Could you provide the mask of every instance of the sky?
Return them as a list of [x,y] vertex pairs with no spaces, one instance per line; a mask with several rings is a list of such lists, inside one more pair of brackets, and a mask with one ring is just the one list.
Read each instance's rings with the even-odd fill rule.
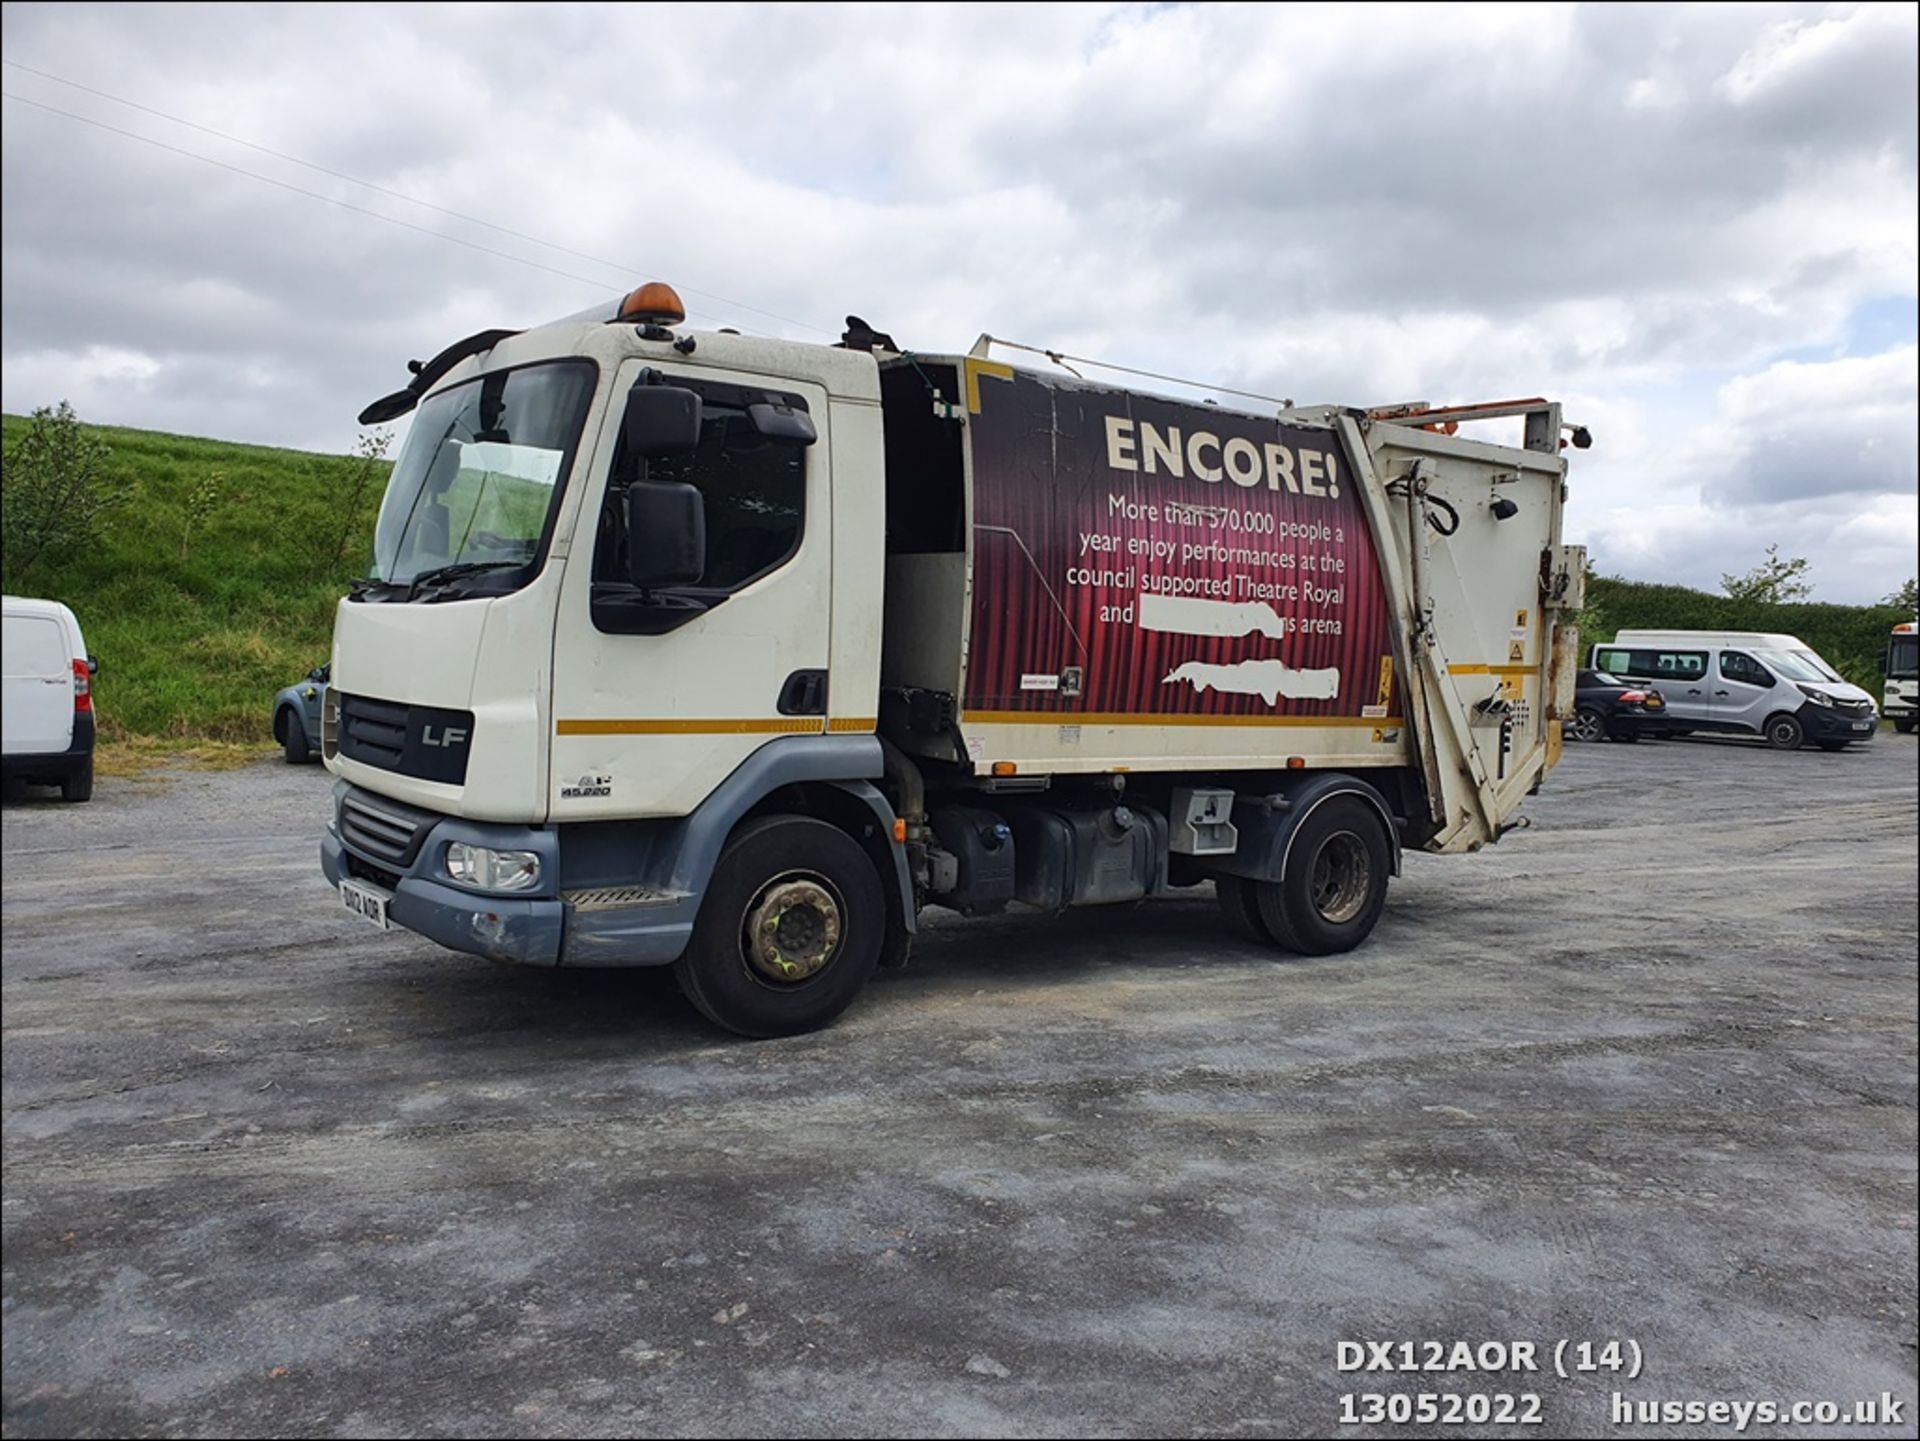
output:
[[533,325],[664,278],[687,298],[692,323],[827,343],[852,312],[921,352],[961,351],[981,332],[1307,403],[1453,402],[1549,394],[1596,437],[1573,461],[1567,538],[1590,545],[1600,572],[1713,588],[1775,545],[1811,561],[1816,600],[1876,601],[1916,571],[1917,9],[1903,6],[1011,6],[946,7],[5,5],[0,402],[13,413],[69,399],[84,420],[344,452],[362,404],[405,381],[403,365],[479,328]]

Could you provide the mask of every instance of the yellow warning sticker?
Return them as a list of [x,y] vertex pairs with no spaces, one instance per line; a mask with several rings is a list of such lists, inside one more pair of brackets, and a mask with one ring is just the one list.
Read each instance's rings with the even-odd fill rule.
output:
[[1514,624],[1516,628],[1524,628],[1528,625],[1529,619],[1529,611],[1525,609],[1516,610]]
[[1377,695],[1377,704],[1384,706],[1390,703],[1393,672],[1393,660],[1391,655],[1381,656],[1379,671]]
[[1525,659],[1525,642],[1521,640],[1510,640],[1508,650],[1509,663],[1522,663]]
[[1517,676],[1502,676],[1499,682],[1499,694],[1508,700],[1517,702],[1523,699],[1523,677]]

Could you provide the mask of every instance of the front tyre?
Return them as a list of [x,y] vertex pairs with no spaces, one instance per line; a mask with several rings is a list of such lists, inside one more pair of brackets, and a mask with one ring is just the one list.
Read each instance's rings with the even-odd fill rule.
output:
[[284,714],[284,723],[280,728],[284,759],[289,765],[306,765],[312,760],[310,743],[302,720],[297,713],[289,711]]
[[828,1025],[850,1005],[876,968],[886,927],[886,899],[872,861],[856,841],[835,827],[809,817],[775,816],[748,822],[729,841],[716,866],[687,950],[675,966],[675,975],[687,999],[713,1023],[742,1035],[760,1038],[796,1034]]
[[1339,795],[1316,806],[1296,831],[1279,881],[1255,888],[1260,915],[1280,946],[1307,955],[1335,954],[1353,949],[1371,934],[1383,908],[1391,865],[1391,845],[1379,812],[1356,795]]
[[1803,745],[1805,738],[1804,728],[1796,716],[1789,714],[1778,714],[1768,720],[1765,731],[1765,737],[1769,745],[1780,750],[1797,750]]

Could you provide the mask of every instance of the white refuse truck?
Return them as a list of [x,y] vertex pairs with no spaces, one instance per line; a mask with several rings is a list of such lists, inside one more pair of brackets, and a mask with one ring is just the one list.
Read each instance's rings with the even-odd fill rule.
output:
[[[1124,903],[1211,882],[1232,925],[1258,942],[1310,955],[1350,950],[1372,931],[1404,847],[1459,854],[1497,840],[1557,759],[1577,651],[1567,615],[1582,602],[1583,552],[1561,543],[1566,440],[1559,406],[1540,398],[1443,409],[1196,405],[1002,363],[987,336],[966,355],[912,355],[859,325],[837,347],[690,331],[672,290],[654,282],[597,311],[525,331],[488,330],[449,347],[360,417],[366,424],[414,414],[379,515],[371,574],[338,606],[322,750],[337,781],[322,866],[354,915],[494,959],[550,966],[673,965],[692,1003],[720,1026],[759,1037],[823,1026],[850,1003],[877,966],[904,962],[923,907],[974,913]],[[1517,445],[1467,438],[1461,423],[1503,421]]]

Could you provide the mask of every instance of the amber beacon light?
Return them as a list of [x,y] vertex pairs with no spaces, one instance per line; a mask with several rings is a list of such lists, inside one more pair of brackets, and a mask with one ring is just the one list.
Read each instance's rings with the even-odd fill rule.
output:
[[676,292],[669,286],[660,282],[648,282],[636,288],[623,299],[617,320],[626,322],[674,325],[685,320],[685,308]]

